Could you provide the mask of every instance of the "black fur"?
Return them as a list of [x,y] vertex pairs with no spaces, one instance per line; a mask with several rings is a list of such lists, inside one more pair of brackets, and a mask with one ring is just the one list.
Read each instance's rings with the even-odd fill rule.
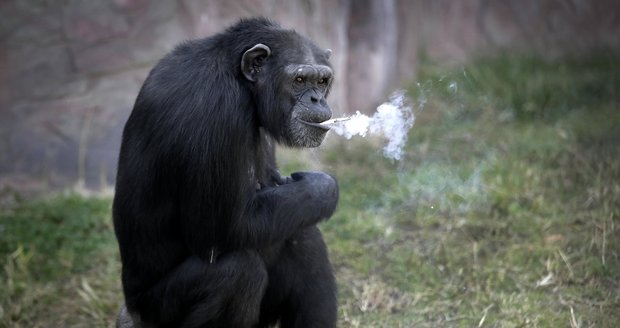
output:
[[[338,186],[333,178],[322,172],[295,173],[290,177],[281,177],[277,170],[274,154],[274,141],[293,146],[312,147],[319,145],[326,133],[314,123],[328,119],[331,113],[324,99],[329,91],[330,75],[320,80],[304,79],[296,84],[283,68],[300,64],[329,71],[328,54],[294,31],[285,30],[265,19],[243,20],[217,36],[182,43],[155,66],[144,83],[123,132],[113,209],[114,225],[121,253],[123,287],[128,311],[153,327],[268,327],[280,322],[282,327],[334,327],[336,320],[336,286],[324,243],[316,224],[332,215],[338,201]],[[272,52],[250,63],[251,72],[243,72],[240,64],[246,51],[259,43],[267,46]],[[251,73],[256,78],[253,82],[244,76]]]

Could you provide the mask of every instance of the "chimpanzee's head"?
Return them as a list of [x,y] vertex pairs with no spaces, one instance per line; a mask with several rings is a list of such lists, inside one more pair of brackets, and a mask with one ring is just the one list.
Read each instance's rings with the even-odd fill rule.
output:
[[319,48],[311,41],[292,31],[275,28],[266,35],[259,35],[262,40],[244,52],[241,62],[241,73],[251,84],[255,102],[257,106],[260,123],[277,141],[292,147],[316,147],[321,144],[329,128],[318,124],[331,118],[332,112],[326,101],[333,78],[332,68],[328,60],[332,50]]

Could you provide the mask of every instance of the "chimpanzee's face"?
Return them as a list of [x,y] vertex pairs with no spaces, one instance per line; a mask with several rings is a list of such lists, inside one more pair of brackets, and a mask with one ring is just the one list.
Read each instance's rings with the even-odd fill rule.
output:
[[333,78],[333,73],[328,61],[331,50],[320,50],[312,44],[308,44],[301,50],[289,50],[293,53],[272,54],[271,48],[263,44],[258,44],[245,53],[242,60],[242,72],[249,81],[253,82],[254,88],[254,96],[258,106],[258,115],[262,125],[276,140],[286,145],[294,147],[317,147],[322,143],[329,128],[318,124],[331,118],[332,112],[326,100]]

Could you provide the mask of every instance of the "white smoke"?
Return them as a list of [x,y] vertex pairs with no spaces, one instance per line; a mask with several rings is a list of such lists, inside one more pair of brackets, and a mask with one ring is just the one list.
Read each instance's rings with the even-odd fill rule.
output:
[[415,116],[405,94],[404,90],[400,90],[395,92],[389,97],[389,101],[379,106],[375,114],[371,118],[363,114],[358,111],[346,120],[341,121],[337,121],[330,125],[332,131],[348,139],[356,135],[364,137],[369,133],[375,135],[383,136],[387,142],[383,149],[384,156],[391,159],[398,160],[402,158],[403,148],[406,142],[408,132],[414,124]]

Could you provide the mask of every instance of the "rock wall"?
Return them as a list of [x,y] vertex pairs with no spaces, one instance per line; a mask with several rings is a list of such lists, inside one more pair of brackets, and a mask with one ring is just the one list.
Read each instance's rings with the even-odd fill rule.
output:
[[620,47],[620,2],[613,0],[508,0],[502,1],[480,0],[297,0],[248,0],[226,1],[196,0],[104,0],[98,1],[58,0],[18,1],[0,1],[0,155],[0,187],[9,185],[24,190],[72,185],[78,182],[95,189],[107,187],[113,183],[121,131],[142,81],[155,62],[181,40],[213,34],[242,17],[260,15],[269,17],[312,38],[319,44],[334,51],[333,60],[337,76],[331,99],[332,106],[337,113],[370,110],[399,84],[414,79],[418,54],[423,53],[434,59],[445,62],[462,62],[473,56],[501,51],[531,53],[552,57],[567,54],[582,54],[601,49],[617,51]]

